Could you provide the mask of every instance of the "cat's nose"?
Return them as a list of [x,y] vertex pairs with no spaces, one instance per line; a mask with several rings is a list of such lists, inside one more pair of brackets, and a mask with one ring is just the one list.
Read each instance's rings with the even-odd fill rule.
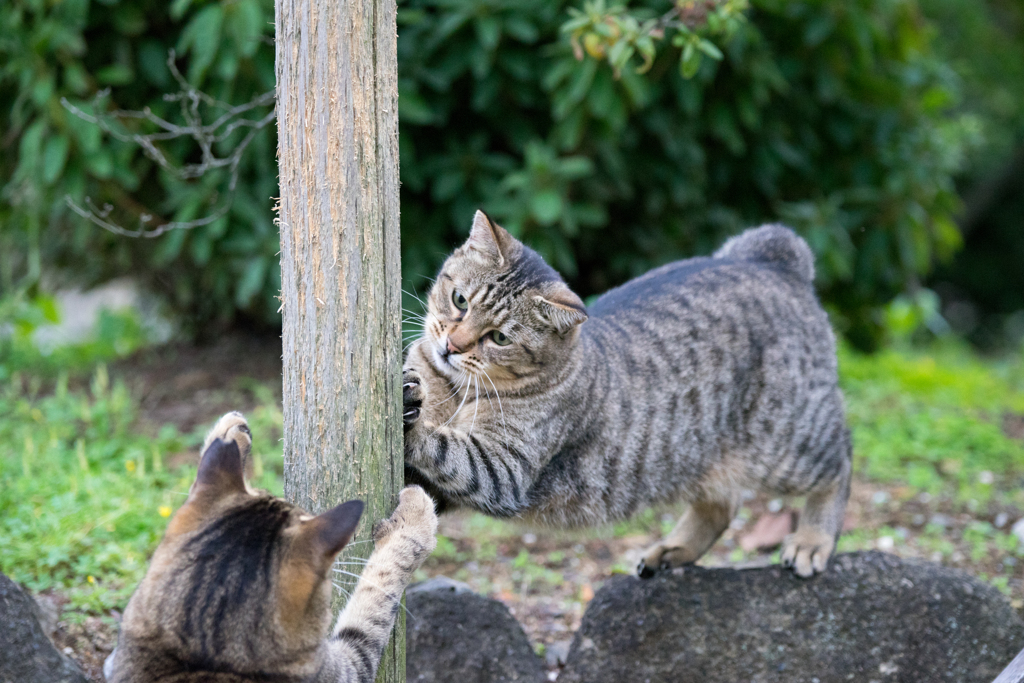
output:
[[455,345],[450,336],[449,336],[446,343],[448,352],[451,353],[463,353],[462,349]]

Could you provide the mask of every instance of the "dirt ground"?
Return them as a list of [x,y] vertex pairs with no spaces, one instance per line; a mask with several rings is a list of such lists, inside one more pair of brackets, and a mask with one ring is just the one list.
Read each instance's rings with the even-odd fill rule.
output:
[[[584,609],[599,587],[615,573],[632,573],[642,551],[673,523],[678,509],[648,513],[631,524],[574,534],[526,527],[463,513],[442,517],[440,533],[444,538],[416,579],[444,575],[469,584],[476,591],[502,601],[518,619],[537,651],[546,657],[550,680],[555,680],[573,632],[578,628]],[[1004,508],[969,514],[951,501],[915,493],[904,487],[883,485],[855,479],[840,550],[871,549],[942,563],[982,577],[1006,575],[1011,602],[1020,611],[1024,606],[1024,562],[979,540],[979,522],[1005,531],[1024,515],[1024,509]],[[112,374],[123,378],[140,399],[144,426],[172,422],[188,431],[229,409],[245,410],[256,404],[252,380],[272,387],[280,398],[280,341],[230,336],[209,347],[172,346],[150,350],[112,368]],[[777,561],[777,543],[794,522],[796,510],[777,500],[750,496],[730,528],[699,564],[711,566],[757,566]],[[60,595],[40,596],[55,618],[54,642],[80,663],[93,680],[102,681],[101,664],[115,643],[118,614],[77,620],[57,617],[62,602]],[[1006,433],[1024,438],[1024,418],[1007,420]]]

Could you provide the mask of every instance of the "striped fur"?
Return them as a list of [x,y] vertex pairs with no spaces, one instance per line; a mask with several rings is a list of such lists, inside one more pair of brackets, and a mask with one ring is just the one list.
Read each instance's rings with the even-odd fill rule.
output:
[[314,518],[284,500],[251,489],[244,483],[242,461],[249,448],[249,431],[240,413],[228,413],[218,423],[206,441],[196,481],[185,504],[173,517],[146,575],[129,602],[122,621],[118,645],[104,667],[108,682],[120,683],[372,683],[398,610],[401,596],[412,575],[433,550],[437,523],[431,499],[418,487],[404,488],[393,516],[374,527],[375,548],[350,600],[331,630],[331,568],[336,557],[356,528],[363,505],[354,500]]
[[[424,335],[411,348],[405,364],[406,480],[422,484],[442,507],[470,507],[498,517],[517,517],[559,527],[591,526],[625,518],[651,505],[682,500],[692,504],[675,531],[645,555],[641,573],[697,560],[729,524],[740,490],[747,488],[785,495],[808,495],[808,504],[797,532],[788,539],[782,556],[803,576],[823,570],[841,527],[848,490],[851,450],[837,374],[834,336],[813,289],[813,257],[805,242],[783,226],[763,226],[731,239],[715,256],[670,263],[605,294],[588,309],[541,258],[478,212],[469,241],[449,257],[429,295]],[[512,342],[503,346],[495,342],[494,329]]]

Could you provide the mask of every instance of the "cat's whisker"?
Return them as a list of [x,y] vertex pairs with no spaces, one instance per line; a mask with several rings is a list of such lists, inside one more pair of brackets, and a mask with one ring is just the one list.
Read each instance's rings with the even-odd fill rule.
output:
[[484,375],[491,384],[491,385],[494,390],[495,396],[498,402],[506,443],[505,441],[506,452],[510,455],[508,451],[509,437],[502,404],[501,402],[500,395],[493,381],[489,376],[489,374],[484,371]]
[[[468,390],[468,386],[470,377],[467,375],[463,375],[466,377],[465,386],[466,391],[462,401],[458,407],[447,421],[436,429],[435,428],[434,433],[450,424],[458,415],[468,398],[469,393]],[[463,388],[460,381],[460,385],[459,392]]]
[[403,293],[407,294],[415,299],[419,302],[426,308],[426,302],[416,294],[407,290],[403,288],[402,291]]
[[[333,571],[356,578],[360,582],[364,582],[368,585],[376,588],[386,594],[390,595],[389,591],[384,588],[377,583],[359,575],[342,570],[335,569]],[[416,618],[400,601],[399,604],[409,617],[414,619]],[[340,589],[337,583],[333,584]]]
[[471,437],[474,428],[479,406],[479,376],[474,375],[473,379],[474,379],[475,396],[474,403],[474,410],[473,419],[468,433]]

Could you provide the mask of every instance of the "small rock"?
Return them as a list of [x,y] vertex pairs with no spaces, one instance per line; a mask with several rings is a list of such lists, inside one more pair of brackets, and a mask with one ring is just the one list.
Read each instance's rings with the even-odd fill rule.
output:
[[823,575],[803,580],[778,566],[743,571],[694,567],[679,575],[666,573],[644,581],[631,577],[614,577],[607,581],[588,608],[558,680],[567,683],[619,683],[623,681],[650,681],[656,683],[733,683],[737,681],[814,681],[829,683],[897,680],[903,683],[990,683],[1024,646],[1024,623],[997,589],[958,570],[898,558],[889,554],[870,552],[837,555]]
[[408,681],[418,683],[539,683],[545,680],[542,660],[535,654],[522,628],[502,603],[461,588],[464,584],[447,579],[433,584],[439,588],[423,588],[423,584],[408,588],[407,605],[411,617],[407,622],[407,641],[406,664]]
[[1017,538],[1019,542],[1024,543],[1024,516],[1015,523],[1011,529],[1011,531]]
[[995,481],[995,477],[993,472],[986,470],[979,473],[978,480],[980,484],[985,485],[993,485]]
[[41,626],[37,617],[37,605],[18,585],[0,573],[0,647],[0,681],[7,683],[89,683],[78,667],[56,649]]
[[777,513],[782,510],[783,504],[783,500],[778,498],[770,501],[767,507],[770,513]]
[[1009,520],[1009,517],[1007,513],[1003,512],[996,515],[993,523],[995,528],[1000,529],[1006,526]]
[[473,593],[472,588],[467,584],[450,578],[445,576],[437,576],[408,587],[407,593],[412,593],[428,591],[444,591],[456,594],[469,593]]
[[950,519],[945,515],[938,513],[931,515],[929,523],[943,528],[947,528],[950,524]]
[[889,493],[883,490],[880,490],[875,492],[872,496],[872,503],[877,506],[884,504],[889,501],[890,498]]
[[527,545],[531,545],[537,542],[537,537],[533,532],[528,532],[523,534],[522,539],[523,543]]
[[552,643],[547,646],[545,650],[545,662],[549,669],[562,666],[566,663],[571,644],[571,640],[565,640]]
[[895,544],[892,536],[882,536],[877,539],[877,548],[880,550],[887,551],[893,549]]

